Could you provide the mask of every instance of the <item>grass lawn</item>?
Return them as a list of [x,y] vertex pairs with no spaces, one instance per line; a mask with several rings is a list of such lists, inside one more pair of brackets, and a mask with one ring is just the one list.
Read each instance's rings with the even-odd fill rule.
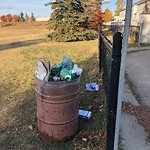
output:
[[[101,150],[105,149],[106,129],[106,116],[104,96],[102,87],[99,92],[93,93],[85,90],[85,84],[89,82],[95,82],[101,85],[101,77],[98,71],[98,44],[97,40],[77,42],[53,42],[48,40],[46,36],[49,32],[45,24],[39,23],[33,24],[15,24],[11,26],[4,27],[0,27],[0,48],[0,101],[0,149],[3,150],[9,149],[16,150],[64,150]],[[57,63],[56,64],[60,63],[64,55],[68,56],[84,70],[81,79],[81,86],[79,103],[80,109],[92,110],[92,116],[89,121],[81,120],[78,133],[72,140],[64,143],[45,143],[41,141],[37,133],[36,101],[35,99],[34,84],[34,79],[33,75],[36,68],[34,64],[37,60],[44,59],[50,60],[51,64]]]

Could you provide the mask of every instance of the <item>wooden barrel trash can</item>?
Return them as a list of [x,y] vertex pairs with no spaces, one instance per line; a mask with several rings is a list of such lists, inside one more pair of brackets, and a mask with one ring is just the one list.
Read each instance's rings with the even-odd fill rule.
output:
[[74,137],[77,131],[78,131],[79,115],[79,106],[78,101],[80,86],[80,78],[70,81],[66,81],[46,82],[35,78],[35,86],[36,96],[37,108],[38,128],[38,133],[40,137],[43,141],[52,141],[57,142],[62,141],[66,141]]

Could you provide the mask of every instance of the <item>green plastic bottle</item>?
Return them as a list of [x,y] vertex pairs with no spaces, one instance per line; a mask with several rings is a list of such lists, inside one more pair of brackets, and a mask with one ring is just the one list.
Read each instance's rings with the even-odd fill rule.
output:
[[76,79],[78,76],[76,74],[72,73],[72,70],[69,70],[65,68],[63,68],[60,73],[60,77],[64,79],[66,81],[68,81]]

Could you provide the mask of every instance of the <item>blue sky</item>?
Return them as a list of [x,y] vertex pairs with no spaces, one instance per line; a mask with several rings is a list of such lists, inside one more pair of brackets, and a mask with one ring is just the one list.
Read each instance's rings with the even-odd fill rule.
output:
[[[106,10],[104,9],[109,8],[113,13],[116,8],[115,2],[118,0],[105,0],[109,2],[104,2],[102,6],[102,10]],[[141,0],[133,0],[133,3],[140,1]],[[126,2],[128,1],[126,0],[125,0]]]
[[49,0],[0,0],[0,15],[11,13],[12,14],[20,14],[21,10],[23,13],[27,13],[30,16],[32,12],[34,13],[35,17],[49,17],[51,12],[51,10],[50,6],[48,7],[44,6],[45,3],[49,2]]
[[[17,14],[19,15],[22,10],[23,13],[27,13],[30,16],[31,13],[33,12],[36,18],[37,17],[49,17],[51,13],[51,9],[49,5],[49,7],[44,6],[45,3],[49,2],[49,0],[0,0],[0,15],[8,14],[9,13],[13,14]],[[103,2],[102,9],[105,10],[107,8],[112,9],[110,10],[114,11],[116,7],[115,4],[116,0],[107,0],[105,1],[109,1],[104,3]],[[138,0],[132,0],[135,2],[140,1]]]

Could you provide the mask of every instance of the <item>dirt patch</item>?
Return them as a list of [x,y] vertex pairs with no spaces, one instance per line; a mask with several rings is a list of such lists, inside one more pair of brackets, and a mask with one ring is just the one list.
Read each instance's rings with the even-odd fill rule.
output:
[[130,103],[131,102],[126,103],[128,102],[123,102],[123,111],[132,115],[136,116],[137,120],[140,125],[144,127],[145,131],[148,133],[148,137],[147,139],[149,143],[150,141],[150,107],[146,106],[135,106]]
[[44,28],[48,26],[48,22],[44,21],[46,22],[40,22],[37,21],[33,22],[10,22],[12,23],[2,22],[0,23],[0,27],[5,28],[5,27],[10,28],[14,29],[13,28],[15,27],[16,28],[23,28],[21,29],[28,28],[36,28],[34,27]]
[[0,45],[0,52],[2,50],[6,50],[14,48],[23,47],[37,44],[43,43],[48,41],[48,38],[44,38],[42,39],[38,39],[32,40],[22,41],[14,42],[7,44]]

